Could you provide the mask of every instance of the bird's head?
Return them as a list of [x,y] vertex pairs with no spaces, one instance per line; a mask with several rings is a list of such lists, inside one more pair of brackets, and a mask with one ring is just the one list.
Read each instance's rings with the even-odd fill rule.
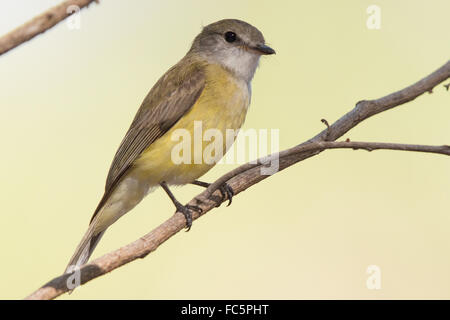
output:
[[202,31],[195,39],[189,52],[191,54],[196,54],[212,63],[217,63],[230,70],[237,76],[246,81],[250,81],[252,79],[259,62],[260,56],[265,55],[276,54],[274,50],[265,44],[265,40],[261,32],[253,26],[243,21],[234,19],[225,19],[211,24],[204,27]]

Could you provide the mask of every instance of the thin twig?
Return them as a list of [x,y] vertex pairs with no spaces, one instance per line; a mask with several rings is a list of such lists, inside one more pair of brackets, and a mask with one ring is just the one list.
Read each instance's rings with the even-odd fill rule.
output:
[[[279,170],[282,170],[300,161],[318,154],[327,149],[346,148],[372,150],[382,149],[438,153],[446,155],[450,154],[449,146],[431,146],[383,143],[357,142],[346,141],[340,142],[333,142],[338,138],[369,117],[400,105],[412,100],[433,88],[450,77],[450,60],[448,62],[431,74],[411,86],[376,100],[358,102],[355,108],[313,138],[297,146],[279,153]],[[81,267],[80,272],[80,283],[82,284],[111,271],[131,261],[144,257],[156,249],[163,243],[185,227],[185,219],[183,215],[177,212],[171,217],[155,229],[139,239],[121,248],[107,254]],[[225,181],[232,187],[236,195],[267,177],[261,174],[261,167],[274,158],[269,156],[258,160],[256,164],[245,164],[226,174],[217,180],[208,188],[189,202],[190,205],[197,205],[203,209],[202,215],[215,208],[217,201],[221,201],[220,192],[217,190]],[[66,274],[55,278],[27,297],[27,299],[52,299],[68,291],[67,281],[71,274]],[[199,217],[199,213],[193,212],[193,221]]]
[[76,6],[80,9],[86,7],[93,2],[98,2],[98,0],[67,0],[58,5],[53,7],[17,28],[6,34],[0,38],[0,55],[1,55],[42,33],[46,31],[75,12],[71,11],[68,12],[67,8],[71,6]]

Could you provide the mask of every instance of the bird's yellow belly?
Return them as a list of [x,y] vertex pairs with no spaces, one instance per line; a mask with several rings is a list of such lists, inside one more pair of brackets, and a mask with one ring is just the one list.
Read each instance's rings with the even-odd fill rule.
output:
[[[237,132],[244,122],[250,99],[249,89],[247,83],[235,80],[228,72],[214,65],[207,70],[206,84],[205,88],[197,101],[187,113],[167,132],[144,151],[138,159],[133,164],[133,173],[148,182],[151,187],[165,180],[168,184],[179,185],[189,183],[197,179],[211,169],[219,159],[216,155],[225,154],[231,143],[226,141],[227,129],[231,129]],[[190,141],[186,140],[190,146],[190,159],[181,163],[178,158],[174,160],[173,149],[179,150],[181,143],[186,134],[190,137]],[[211,133],[213,128],[214,132],[222,136],[221,152],[210,152],[212,147],[218,144],[211,144],[215,138],[210,141],[203,141],[202,136],[206,138],[205,133]],[[182,132],[183,138],[179,138]],[[234,134],[232,141],[236,138]],[[201,135],[199,129],[201,126]],[[182,152],[186,159],[186,155]]]

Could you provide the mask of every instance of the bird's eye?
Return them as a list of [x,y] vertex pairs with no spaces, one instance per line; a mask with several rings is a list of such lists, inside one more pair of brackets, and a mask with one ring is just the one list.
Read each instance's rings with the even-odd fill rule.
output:
[[230,43],[234,42],[237,39],[237,35],[233,32],[229,31],[225,33],[225,40]]

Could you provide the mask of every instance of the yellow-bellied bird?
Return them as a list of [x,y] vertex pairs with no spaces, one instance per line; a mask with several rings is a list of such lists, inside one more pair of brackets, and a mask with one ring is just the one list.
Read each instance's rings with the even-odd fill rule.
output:
[[[174,163],[171,158],[171,151],[178,142],[171,138],[173,133],[182,128],[194,135],[194,122],[201,121],[203,129],[218,129],[225,137],[227,129],[238,130],[243,124],[250,101],[251,93],[251,81],[260,60],[260,56],[274,54],[274,50],[266,45],[263,35],[258,29],[243,21],[232,19],[225,19],[206,26],[194,40],[191,48],[185,56],[162,76],[150,91],[142,103],[112,162],[107,179],[104,194],[92,218],[88,229],[70,260],[66,272],[70,272],[76,267],[86,263],[107,228],[122,216],[133,208],[151,191],[160,186],[165,190],[175,205],[177,210],[185,215],[188,229],[192,224],[191,211],[199,208],[181,205],[169,189],[168,185],[182,185],[191,183],[207,187],[207,183],[196,180],[203,175],[215,165],[209,161]],[[221,189],[222,195],[230,200],[234,192],[225,184]],[[228,146],[223,141],[224,154]]]

